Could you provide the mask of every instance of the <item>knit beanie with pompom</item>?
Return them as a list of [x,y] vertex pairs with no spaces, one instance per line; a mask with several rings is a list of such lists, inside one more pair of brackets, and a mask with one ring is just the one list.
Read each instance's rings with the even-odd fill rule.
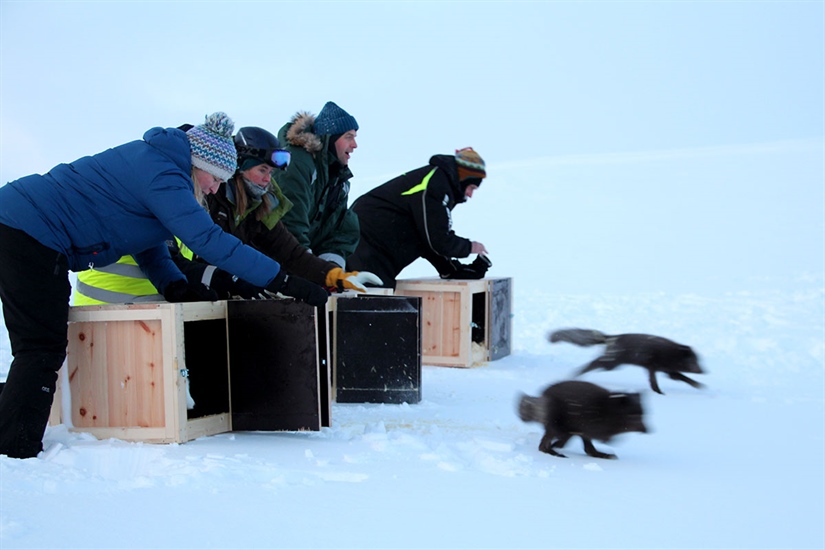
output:
[[186,132],[191,147],[192,165],[205,171],[223,181],[230,179],[236,171],[237,165],[237,154],[232,134],[234,130],[234,123],[224,112],[217,112],[205,117],[205,122],[192,128]]

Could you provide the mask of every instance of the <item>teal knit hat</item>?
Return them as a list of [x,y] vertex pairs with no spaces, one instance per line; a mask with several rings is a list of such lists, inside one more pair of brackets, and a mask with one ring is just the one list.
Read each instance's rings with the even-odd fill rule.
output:
[[196,126],[186,132],[191,147],[192,165],[205,171],[223,181],[230,179],[236,171],[237,163],[237,154],[232,135],[234,128],[234,123],[224,112],[217,112],[206,117],[204,124]]
[[334,135],[343,134],[351,130],[358,130],[359,126],[354,118],[334,103],[330,101],[326,103],[315,119],[314,126],[315,134],[320,136],[327,135]]

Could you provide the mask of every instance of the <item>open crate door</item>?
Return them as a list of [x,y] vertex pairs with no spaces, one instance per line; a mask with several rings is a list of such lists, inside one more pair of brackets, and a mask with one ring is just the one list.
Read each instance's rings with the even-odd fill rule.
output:
[[327,393],[327,377],[321,375],[319,356],[317,312],[315,308],[291,299],[278,300],[232,300],[228,302],[228,331],[230,355],[230,379],[233,431],[273,431],[320,430],[329,415]]
[[488,308],[489,314],[489,356],[491,362],[511,354],[512,331],[512,278],[500,278],[490,280],[489,304]]

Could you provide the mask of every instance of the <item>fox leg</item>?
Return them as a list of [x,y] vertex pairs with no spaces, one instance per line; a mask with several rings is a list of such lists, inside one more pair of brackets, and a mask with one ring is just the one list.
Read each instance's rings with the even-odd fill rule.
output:
[[612,370],[621,363],[603,356],[602,356],[595,359],[580,369],[576,373],[577,376],[597,369]]
[[676,372],[669,372],[668,376],[672,379],[685,382],[695,388],[703,388],[704,386],[703,384],[692,379],[680,373]]
[[616,459],[617,457],[615,454],[605,453],[597,450],[594,446],[591,440],[582,436],[582,439],[584,443],[584,449],[587,455],[599,458],[608,459]]
[[656,377],[656,370],[651,368],[649,371],[649,379],[651,388],[657,393],[664,395],[664,394],[659,387]]
[[556,439],[549,433],[545,433],[539,445],[539,451],[547,453],[559,457],[566,458],[566,456],[554,450],[554,447],[563,447],[571,437],[569,434]]

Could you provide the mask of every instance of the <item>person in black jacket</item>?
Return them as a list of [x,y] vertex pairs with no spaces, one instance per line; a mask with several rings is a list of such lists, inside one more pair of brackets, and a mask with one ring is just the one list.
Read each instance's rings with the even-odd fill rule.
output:
[[[452,228],[451,210],[471,197],[486,176],[485,162],[471,147],[455,151],[455,155],[438,154],[431,157],[428,165],[405,173],[369,191],[354,202],[352,209],[358,215],[360,227],[360,241],[355,251],[347,260],[347,268],[356,271],[366,270],[377,275],[383,282],[382,287],[395,288],[397,275],[407,266],[421,257],[429,261],[442,278],[467,279],[482,279],[490,265],[485,246],[481,243],[456,235]],[[470,264],[463,264],[455,258],[465,258],[478,253],[476,260]]]

